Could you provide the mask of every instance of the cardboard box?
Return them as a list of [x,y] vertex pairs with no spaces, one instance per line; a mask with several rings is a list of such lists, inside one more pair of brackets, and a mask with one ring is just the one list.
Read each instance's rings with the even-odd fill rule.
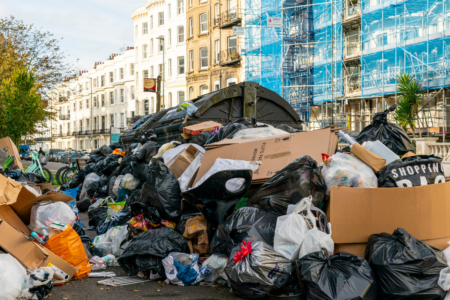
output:
[[15,158],[14,161],[14,169],[23,169],[19,152],[16,146],[12,140],[8,137],[0,139],[0,147],[7,151],[8,151],[9,155],[13,156]]
[[12,180],[0,175],[0,205],[9,205],[24,223],[28,226],[30,219],[30,214],[32,206],[37,202],[43,200],[47,200],[68,202],[74,199],[70,196],[57,192],[49,192],[44,195],[37,197],[29,191],[22,185]]
[[28,236],[32,233],[31,232],[27,226],[22,221],[13,210],[10,206],[6,205],[0,205],[0,220],[4,220],[5,221],[15,228],[22,232]]
[[450,182],[431,185],[414,187],[394,188],[362,188],[332,187],[327,212],[327,217],[332,226],[332,239],[336,244],[359,243],[367,243],[369,235],[383,232],[392,233],[398,228],[403,228],[416,238],[422,240],[432,240],[450,237]]
[[220,129],[223,125],[219,123],[212,121],[207,121],[201,123],[188,126],[184,127],[183,130],[184,133],[193,136],[197,135],[204,131],[210,131],[215,130],[218,126]]
[[212,149],[205,152],[203,159],[194,183],[194,186],[211,167],[217,158],[242,160],[251,161],[261,161],[262,163],[259,169],[254,172],[252,183],[255,184],[264,182],[291,162],[300,157],[305,155],[309,155],[318,163],[322,161],[322,152],[331,155],[335,153],[338,139],[335,133],[329,128],[307,132],[302,132],[261,139],[226,139],[209,145],[207,149]]
[[58,279],[63,280],[66,282],[70,280],[76,272],[78,270],[66,262],[61,258],[48,249],[46,247],[45,249],[47,252],[48,256],[47,257],[42,263],[39,267],[51,267],[55,272],[55,277]]
[[355,143],[351,148],[351,153],[353,154],[370,167],[375,173],[379,173],[382,168],[386,166],[386,160],[372,152],[369,151],[362,147],[359,143]]
[[[364,258],[365,251],[367,243],[361,243],[359,244],[335,244],[335,253],[340,252],[347,252],[360,257]],[[440,250],[445,250],[449,245],[448,243],[450,239],[450,237],[445,237],[445,238],[426,240],[422,241]],[[389,233],[392,235],[393,231]]]
[[191,145],[178,155],[175,159],[168,167],[174,174],[177,179],[180,177],[189,166],[195,158],[196,155],[199,151],[195,146]]

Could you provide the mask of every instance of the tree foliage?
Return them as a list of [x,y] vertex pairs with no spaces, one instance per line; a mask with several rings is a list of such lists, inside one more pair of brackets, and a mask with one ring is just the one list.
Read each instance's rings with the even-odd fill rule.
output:
[[395,119],[406,132],[408,128],[414,131],[415,129],[415,125],[414,121],[418,119],[418,115],[420,103],[420,96],[422,88],[421,84],[414,77],[407,73],[403,73],[397,76],[397,86],[400,93],[400,99],[397,104],[398,105],[395,112]]

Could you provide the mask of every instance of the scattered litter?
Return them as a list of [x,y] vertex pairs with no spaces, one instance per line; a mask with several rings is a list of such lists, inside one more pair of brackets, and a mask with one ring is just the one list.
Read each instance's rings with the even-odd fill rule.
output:
[[135,277],[113,277],[115,278],[111,278],[103,280],[97,282],[97,284],[99,284],[116,287],[129,285],[143,283],[148,282],[151,280]]
[[113,272],[92,272],[90,273],[89,273],[88,277],[95,277],[93,278],[100,277],[100,278],[107,277],[114,277],[117,275]]

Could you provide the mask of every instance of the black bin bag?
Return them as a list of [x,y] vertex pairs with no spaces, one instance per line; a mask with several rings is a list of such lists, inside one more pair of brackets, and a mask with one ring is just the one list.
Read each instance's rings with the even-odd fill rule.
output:
[[223,224],[219,225],[217,230],[211,242],[210,247],[212,254],[220,254],[229,256],[233,248],[240,245],[242,240],[248,238],[253,241],[258,240],[262,241],[271,246],[273,246],[274,233],[278,216],[262,209],[251,207],[243,207],[234,212]]
[[365,252],[365,257],[376,276],[379,284],[379,299],[410,299],[433,300],[445,299],[446,292],[441,289],[438,284],[439,275],[441,270],[447,267],[446,259],[443,252],[413,237],[405,229],[397,228],[393,234],[384,233],[371,235],[367,244]]
[[311,253],[302,257],[298,262],[301,274],[301,278],[306,290],[306,295],[307,299],[323,300],[377,300],[378,286],[375,276],[366,260],[351,254],[344,252],[339,252],[329,257],[326,250]]
[[302,156],[292,162],[263,184],[247,202],[247,206],[253,206],[262,208],[280,215],[286,214],[288,205],[297,203],[302,199],[311,195],[313,199],[312,203],[317,207],[323,202],[327,189],[326,184],[317,165],[316,161],[309,156]]
[[387,119],[388,114],[396,109],[397,105],[396,103],[383,112],[379,112],[374,115],[372,123],[364,128],[359,135],[355,138],[357,142],[361,144],[366,141],[374,141],[378,140],[399,156],[401,156],[410,151],[415,152],[412,143],[407,134],[401,127],[393,123],[388,122]]
[[266,298],[269,293],[283,288],[288,284],[293,270],[293,264],[289,259],[278,253],[269,245],[261,241],[253,241],[251,244],[251,253],[235,263],[233,259],[236,252],[241,250],[239,245],[233,248],[232,254],[225,268],[225,272],[234,295],[238,297],[254,299],[262,298]]
[[426,185],[441,183],[445,183],[445,178],[443,169],[441,164],[442,160],[441,158],[433,156],[421,155],[404,158],[405,159],[397,160],[389,164],[379,171],[378,187],[406,187]]
[[129,276],[137,275],[138,272],[143,271],[156,271],[163,277],[165,277],[165,273],[162,260],[168,256],[170,252],[176,252],[189,253],[189,248],[186,239],[181,235],[175,231],[167,227],[162,227],[144,232],[138,235],[129,243],[124,252],[118,259],[118,263],[127,274]]

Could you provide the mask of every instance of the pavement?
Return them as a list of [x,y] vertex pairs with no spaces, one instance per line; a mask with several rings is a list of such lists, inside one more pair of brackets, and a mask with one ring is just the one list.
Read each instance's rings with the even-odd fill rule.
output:
[[[61,167],[68,166],[68,164],[65,164],[57,162],[49,162],[44,166],[48,169],[55,174]],[[27,166],[31,165],[31,161],[23,160],[21,160],[22,164],[22,165]]]
[[[96,283],[103,278],[83,278],[85,279],[73,280],[62,286],[54,286],[49,299],[75,300],[91,300],[106,299],[110,300],[123,299],[172,299],[176,300],[187,299],[216,300],[216,299],[233,300],[239,299],[230,293],[228,287],[218,286],[213,287],[209,286],[185,286],[167,285],[162,281],[149,282],[119,287],[115,287],[102,285]],[[120,267],[109,267],[104,271],[112,271],[116,273],[116,276],[127,276]],[[88,213],[80,213],[79,217],[84,228],[88,227]],[[95,231],[86,231],[87,235],[93,239],[96,235]]]

